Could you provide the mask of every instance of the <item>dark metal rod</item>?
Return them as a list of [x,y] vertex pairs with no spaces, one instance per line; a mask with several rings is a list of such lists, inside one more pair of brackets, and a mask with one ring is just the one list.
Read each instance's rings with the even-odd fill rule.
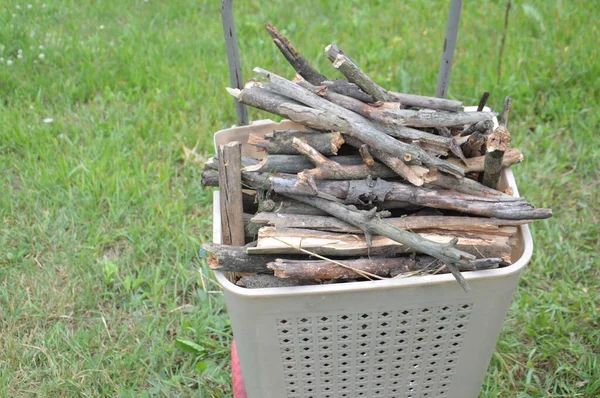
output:
[[441,98],[446,98],[449,84],[454,52],[456,43],[462,7],[462,0],[451,0],[450,10],[449,12],[443,49],[442,57],[438,74],[438,81],[436,93],[436,97]]
[[[242,89],[244,84],[242,79],[241,66],[236,33],[232,6],[233,0],[222,0],[222,17],[224,37],[226,44],[230,78],[232,88]],[[246,106],[234,99],[237,116],[237,121],[239,126],[248,125],[249,121]]]

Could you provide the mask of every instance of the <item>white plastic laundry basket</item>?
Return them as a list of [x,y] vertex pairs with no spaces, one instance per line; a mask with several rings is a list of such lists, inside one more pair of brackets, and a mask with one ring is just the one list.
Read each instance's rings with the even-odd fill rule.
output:
[[[462,273],[472,289],[468,294],[464,292],[451,274],[421,276],[408,278],[286,288],[246,289],[233,285],[221,272],[216,272],[216,279],[223,288],[247,392],[250,398],[331,398],[372,397],[401,398],[451,397],[462,398],[477,397],[521,272],[532,256],[533,244],[528,226],[521,226],[518,230],[516,246],[512,254],[513,264],[505,268]],[[252,125],[227,129],[215,134],[215,146],[236,140],[245,143],[249,133],[265,133],[277,129],[290,129],[302,127],[292,122],[259,121]],[[219,243],[221,237],[218,192],[214,193],[213,241]],[[519,194],[510,168],[503,173],[501,187],[512,187],[515,196]],[[243,156],[257,156],[252,146],[244,146]]]

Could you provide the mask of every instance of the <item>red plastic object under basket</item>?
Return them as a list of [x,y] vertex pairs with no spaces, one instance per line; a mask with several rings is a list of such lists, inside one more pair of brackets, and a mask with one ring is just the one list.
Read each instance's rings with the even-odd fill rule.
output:
[[231,352],[232,379],[233,389],[233,398],[247,398],[247,395],[240,366],[239,358],[238,358],[236,346],[234,341],[232,341]]

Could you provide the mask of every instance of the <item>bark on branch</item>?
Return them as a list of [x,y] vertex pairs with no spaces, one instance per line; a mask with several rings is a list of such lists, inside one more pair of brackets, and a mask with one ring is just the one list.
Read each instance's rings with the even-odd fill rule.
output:
[[[366,258],[343,260],[344,264],[354,269],[384,277],[394,276],[422,271],[431,271],[441,269],[438,273],[445,273],[449,272],[438,259],[426,255],[419,255],[415,256],[409,256],[386,258]],[[361,277],[352,270],[327,261],[317,260],[310,260],[306,261],[298,260],[277,259],[267,264],[268,268],[274,271],[275,277],[284,278],[306,280],[354,280]],[[475,260],[475,267],[458,266],[459,271],[483,270],[497,267],[499,263]]]
[[393,99],[386,93],[388,92],[375,83],[344,53],[334,44],[332,44],[326,47],[325,51],[328,58],[332,63],[334,67],[340,71],[346,77],[348,81],[355,84],[366,93],[372,96],[375,101],[390,101]]
[[268,32],[272,38],[275,44],[290,64],[297,72],[299,74],[308,81],[314,84],[319,84],[328,79],[315,69],[314,69],[296,48],[292,44],[288,39],[288,38],[281,34],[274,26],[269,23],[265,25]]
[[265,135],[260,135],[251,133],[248,140],[249,144],[265,150],[270,154],[289,154],[293,155],[298,153],[292,144],[294,139],[299,139],[307,143],[325,155],[336,155],[339,149],[344,144],[344,139],[341,133],[334,132],[328,133],[300,131],[276,131]]
[[[461,193],[455,191],[417,187],[407,184],[394,182],[365,180],[343,181],[323,180],[316,182],[318,190],[317,196],[358,205],[371,205],[384,204],[388,206],[398,202],[403,204],[407,203],[434,208],[450,210],[481,216],[517,220],[550,218],[553,210],[544,208],[535,208],[524,198],[511,197],[507,195],[500,197],[483,197]],[[263,173],[251,173],[243,172],[243,182],[256,189],[270,189],[275,192],[285,195],[315,195],[314,191],[310,186],[300,183],[296,176],[281,174],[271,175]],[[203,173],[203,182],[214,181],[214,177],[206,178],[207,174],[215,172],[207,171]]]

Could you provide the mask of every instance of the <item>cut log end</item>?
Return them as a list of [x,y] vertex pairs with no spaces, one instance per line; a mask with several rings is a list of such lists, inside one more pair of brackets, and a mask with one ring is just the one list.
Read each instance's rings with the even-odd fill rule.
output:
[[241,92],[241,90],[236,88],[229,88],[229,86],[226,90],[231,96],[237,99],[239,99]]
[[500,151],[504,152],[508,150],[511,141],[511,137],[509,132],[505,126],[499,125],[489,137],[487,141],[487,151],[488,153],[496,151]]

